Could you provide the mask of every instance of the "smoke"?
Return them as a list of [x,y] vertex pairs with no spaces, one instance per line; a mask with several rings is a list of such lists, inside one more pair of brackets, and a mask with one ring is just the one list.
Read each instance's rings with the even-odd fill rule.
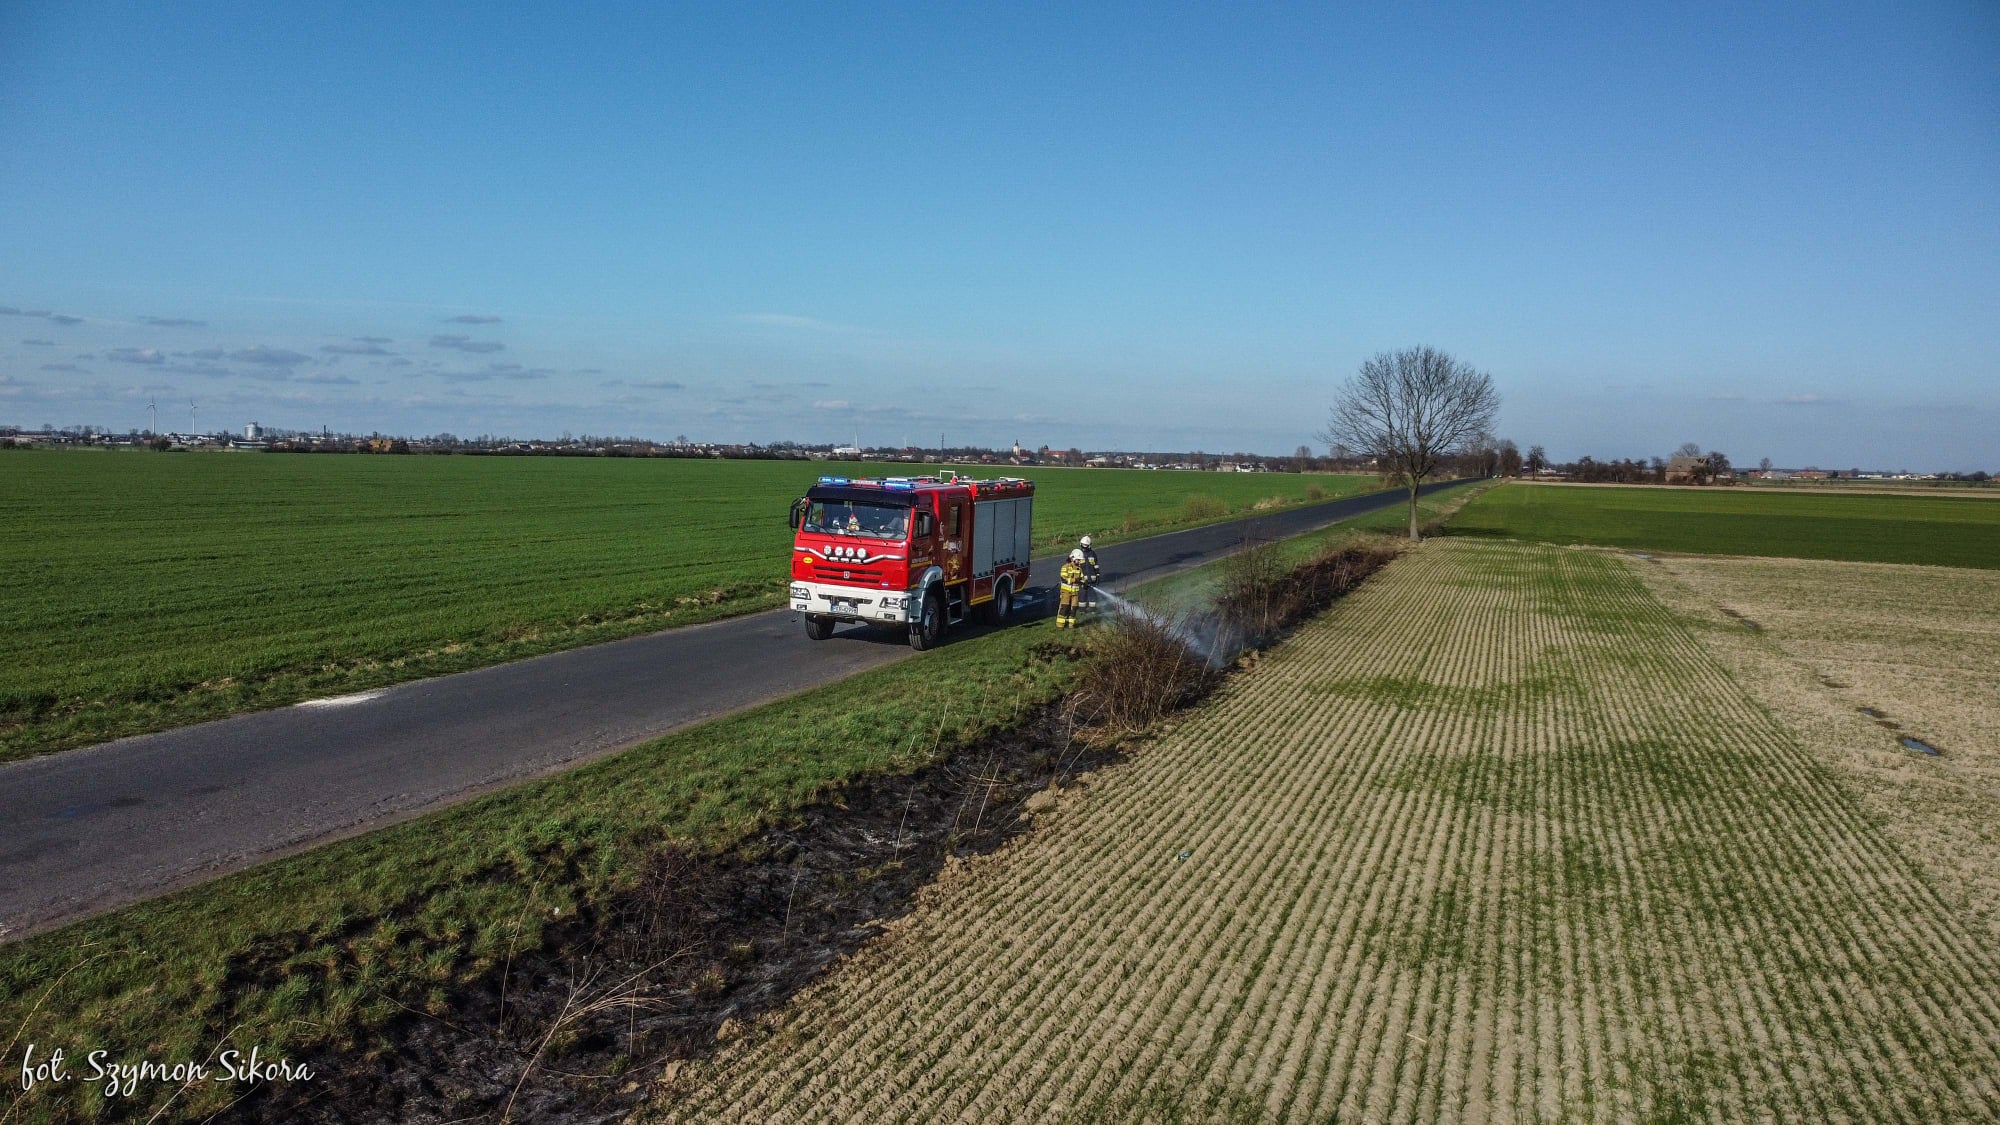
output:
[[1244,647],[1239,630],[1231,628],[1212,607],[1169,616],[1147,608],[1097,586],[1092,592],[1099,603],[1120,616],[1143,624],[1172,639],[1199,657],[1211,668],[1220,668],[1234,658]]
[[1231,557],[1209,604],[1172,615],[1143,606],[1101,588],[1092,591],[1103,606],[1127,621],[1127,628],[1153,634],[1200,657],[1211,668],[1221,668],[1246,651],[1268,644],[1300,621],[1327,608],[1395,556],[1396,548],[1373,544],[1350,544],[1327,550],[1303,562],[1289,565],[1269,547],[1253,548]]

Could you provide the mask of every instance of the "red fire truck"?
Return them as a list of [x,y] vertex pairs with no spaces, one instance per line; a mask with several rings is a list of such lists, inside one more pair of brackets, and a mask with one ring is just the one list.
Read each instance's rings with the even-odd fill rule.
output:
[[855,478],[824,476],[791,506],[790,523],[795,532],[790,591],[792,608],[804,614],[808,636],[826,640],[840,621],[853,621],[908,627],[911,646],[921,651],[937,643],[946,627],[972,613],[993,624],[1010,616],[1015,597],[1029,582],[1034,483],[1021,479],[968,480],[948,472],[942,477]]

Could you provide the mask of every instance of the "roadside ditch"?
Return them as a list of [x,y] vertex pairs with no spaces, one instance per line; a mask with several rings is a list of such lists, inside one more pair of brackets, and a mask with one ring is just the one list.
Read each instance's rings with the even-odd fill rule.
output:
[[[722,853],[663,846],[649,853],[633,886],[610,901],[585,905],[497,970],[454,992],[444,1012],[407,1005],[371,1051],[305,1058],[319,1077],[310,1084],[260,1087],[225,1116],[271,1122],[420,1122],[529,1121],[573,1125],[622,1119],[658,1085],[784,1003],[913,907],[918,891],[953,863],[998,849],[1031,828],[1045,791],[1119,762],[1138,733],[1209,696],[1236,665],[1232,656],[1270,646],[1395,558],[1393,545],[1344,546],[1290,567],[1262,547],[1227,559],[1215,607],[1171,620],[1136,614],[1036,647],[1034,660],[1080,660],[1075,689],[996,734],[910,773],[860,777]],[[1218,661],[1188,639],[1228,636],[1230,660]]]

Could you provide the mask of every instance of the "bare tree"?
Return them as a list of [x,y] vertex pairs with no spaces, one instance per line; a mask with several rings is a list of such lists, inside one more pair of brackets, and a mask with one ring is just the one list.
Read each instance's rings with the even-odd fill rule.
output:
[[1436,473],[1444,462],[1486,439],[1498,411],[1499,399],[1489,376],[1444,352],[1425,345],[1375,355],[1345,384],[1335,402],[1327,429],[1319,435],[1322,441],[1352,445],[1376,457],[1379,469],[1409,489],[1410,539],[1419,540],[1418,497],[1422,482]]
[[1530,474],[1539,474],[1549,463],[1544,447],[1537,445],[1530,447],[1524,462],[1524,466]]
[[1503,477],[1520,477],[1523,463],[1521,452],[1515,442],[1510,439],[1501,439],[1498,445],[1499,472]]

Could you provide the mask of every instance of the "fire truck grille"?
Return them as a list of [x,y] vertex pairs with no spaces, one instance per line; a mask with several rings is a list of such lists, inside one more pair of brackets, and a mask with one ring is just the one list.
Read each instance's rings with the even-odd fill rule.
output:
[[872,583],[880,581],[883,573],[883,568],[858,564],[842,565],[815,561],[812,566],[814,578],[822,580],[835,581],[868,582]]

